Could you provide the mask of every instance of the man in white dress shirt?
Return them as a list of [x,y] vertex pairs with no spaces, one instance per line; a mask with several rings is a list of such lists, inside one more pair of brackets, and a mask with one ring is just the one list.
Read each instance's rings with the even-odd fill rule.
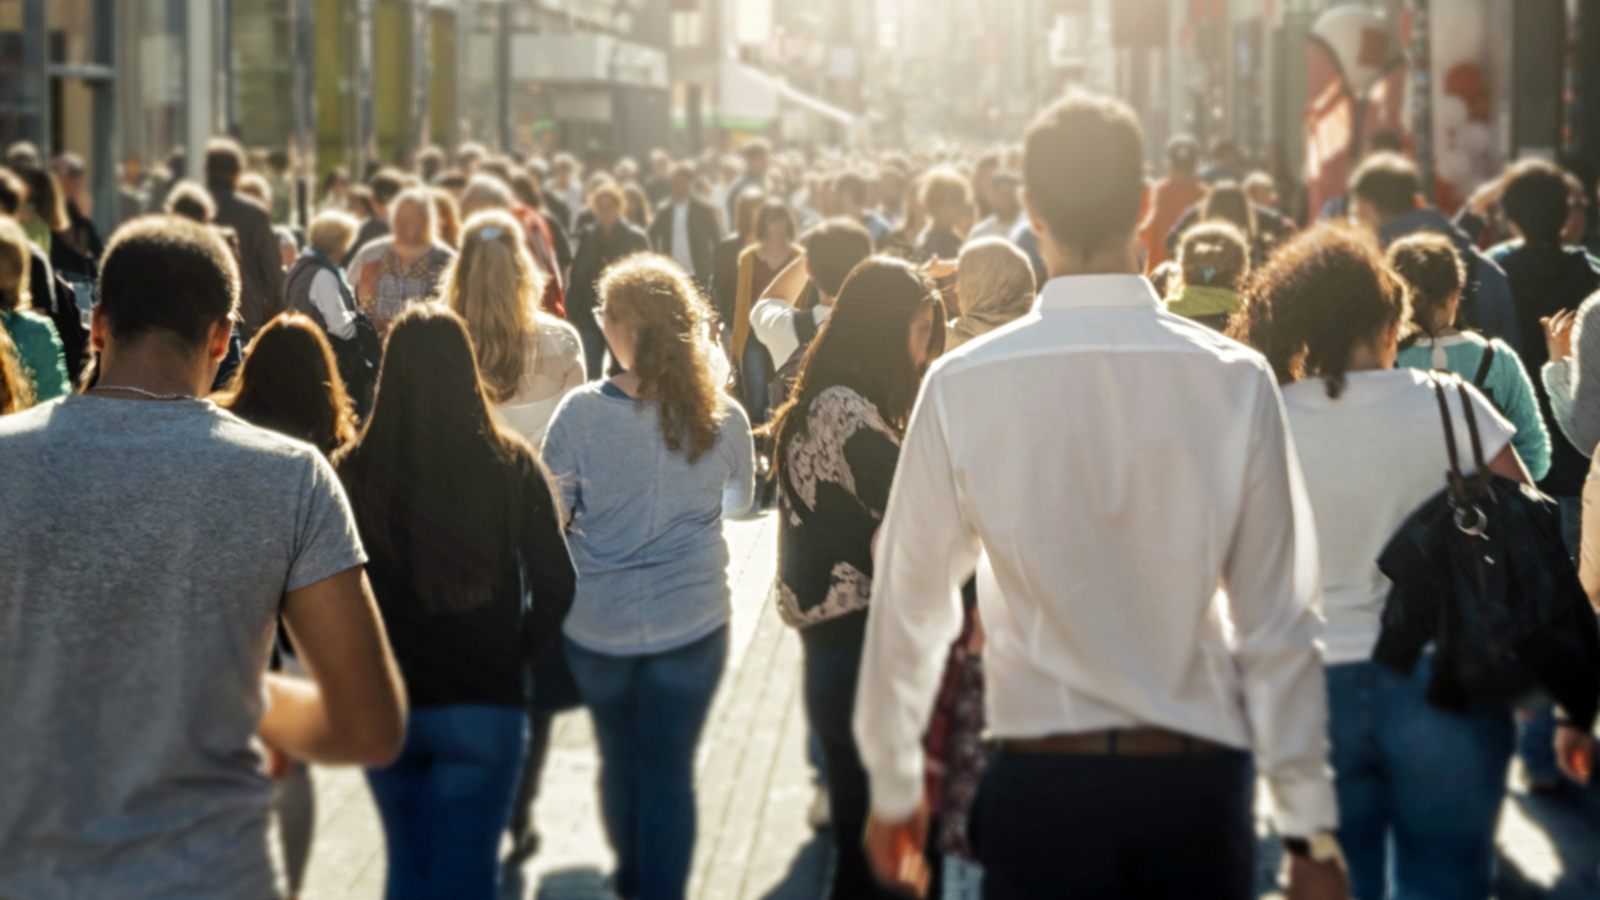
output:
[[671,173],[670,194],[658,207],[649,229],[652,247],[656,252],[673,257],[705,289],[709,284],[714,264],[715,246],[719,237],[715,208],[692,194],[696,172],[692,163],[682,163]]
[[[777,368],[781,370],[805,351],[829,315],[845,280],[856,267],[872,255],[873,243],[865,228],[849,218],[834,218],[826,221],[811,231],[804,240],[805,255],[791,264],[775,279],[752,309],[751,318],[752,331],[770,352]],[[807,288],[814,285],[816,290],[815,304],[807,307],[802,304]]]
[[910,424],[881,534],[854,728],[873,794],[866,849],[881,880],[914,894],[926,887],[922,740],[948,648],[961,629],[960,587],[986,550],[998,589],[981,591],[990,728],[999,745],[974,808],[971,840],[985,868],[985,898],[1251,898],[1254,894],[1253,786],[1258,772],[1269,783],[1290,864],[1290,898],[1347,898],[1328,748],[1315,538],[1311,514],[1271,369],[1257,353],[1166,312],[1140,271],[1137,238],[1145,144],[1135,114],[1116,101],[1073,96],[1042,114],[1026,136],[1026,206],[1050,275],[1035,313],[963,348],[932,368]]

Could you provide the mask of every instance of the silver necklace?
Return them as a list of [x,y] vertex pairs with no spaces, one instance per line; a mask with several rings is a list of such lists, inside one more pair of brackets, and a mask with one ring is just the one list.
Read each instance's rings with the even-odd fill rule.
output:
[[180,393],[161,394],[132,386],[101,385],[91,388],[89,392],[110,391],[116,391],[133,393],[141,395],[153,400],[162,401],[193,401],[199,399],[193,395]]

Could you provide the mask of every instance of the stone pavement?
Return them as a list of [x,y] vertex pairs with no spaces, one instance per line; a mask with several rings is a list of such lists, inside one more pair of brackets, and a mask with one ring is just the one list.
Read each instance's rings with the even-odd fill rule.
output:
[[[768,598],[776,564],[776,520],[770,513],[759,520],[728,524],[734,602],[729,668],[716,700],[698,764],[699,834],[690,897],[696,900],[821,900],[832,851],[809,830],[804,819],[812,797],[800,687],[800,647],[794,633],[780,622]],[[602,833],[597,806],[598,760],[587,715],[577,712],[558,717],[535,816],[544,843],[518,884],[508,886],[505,900],[609,900],[603,882],[614,861]],[[1575,792],[1552,800],[1514,793],[1508,800],[1501,821],[1499,900],[1600,900],[1600,791]],[[378,900],[383,894],[385,859],[382,834],[366,785],[357,769],[317,769],[314,774],[318,797],[317,834],[305,895],[310,900]],[[950,877],[946,900],[977,900],[979,880],[974,872],[960,871]],[[1271,838],[1263,832],[1262,891],[1270,893],[1276,861]]]

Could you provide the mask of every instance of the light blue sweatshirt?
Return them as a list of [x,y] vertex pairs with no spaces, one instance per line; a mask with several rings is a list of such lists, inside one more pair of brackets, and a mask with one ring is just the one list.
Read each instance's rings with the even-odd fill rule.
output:
[[722,532],[723,518],[741,515],[750,508],[755,494],[754,453],[748,418],[736,403],[724,396],[725,417],[718,443],[691,465],[684,452],[669,452],[661,435],[656,403],[635,401],[609,382],[596,382],[572,392],[555,412],[543,448],[543,458],[555,479],[565,514],[572,517],[569,543],[580,580],[565,628],[566,637],[589,651],[618,656],[657,654],[688,646],[726,624],[731,616],[731,595],[726,576],[729,554]]

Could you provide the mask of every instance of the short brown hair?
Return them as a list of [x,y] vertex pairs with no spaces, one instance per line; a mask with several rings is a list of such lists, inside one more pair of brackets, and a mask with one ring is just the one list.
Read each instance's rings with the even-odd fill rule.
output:
[[234,312],[239,302],[240,276],[234,254],[212,228],[175,216],[154,215],[137,218],[121,227],[113,236],[105,252],[100,277],[100,307],[109,320],[113,337],[125,341],[153,331],[168,332],[190,348],[202,345],[214,323]]
[[1386,220],[1400,217],[1415,210],[1421,183],[1418,170],[1414,163],[1399,154],[1386,152],[1369,155],[1350,177],[1349,192],[1352,197],[1369,204]]
[[232,185],[245,170],[246,158],[242,147],[233,139],[225,137],[216,137],[207,142],[205,147],[204,168],[204,175],[207,186]]
[[1037,118],[1026,134],[1024,158],[1024,182],[1035,209],[1056,243],[1087,256],[1132,235],[1137,226],[1144,187],[1144,136],[1136,115],[1120,101],[1074,94],[1050,107]]

